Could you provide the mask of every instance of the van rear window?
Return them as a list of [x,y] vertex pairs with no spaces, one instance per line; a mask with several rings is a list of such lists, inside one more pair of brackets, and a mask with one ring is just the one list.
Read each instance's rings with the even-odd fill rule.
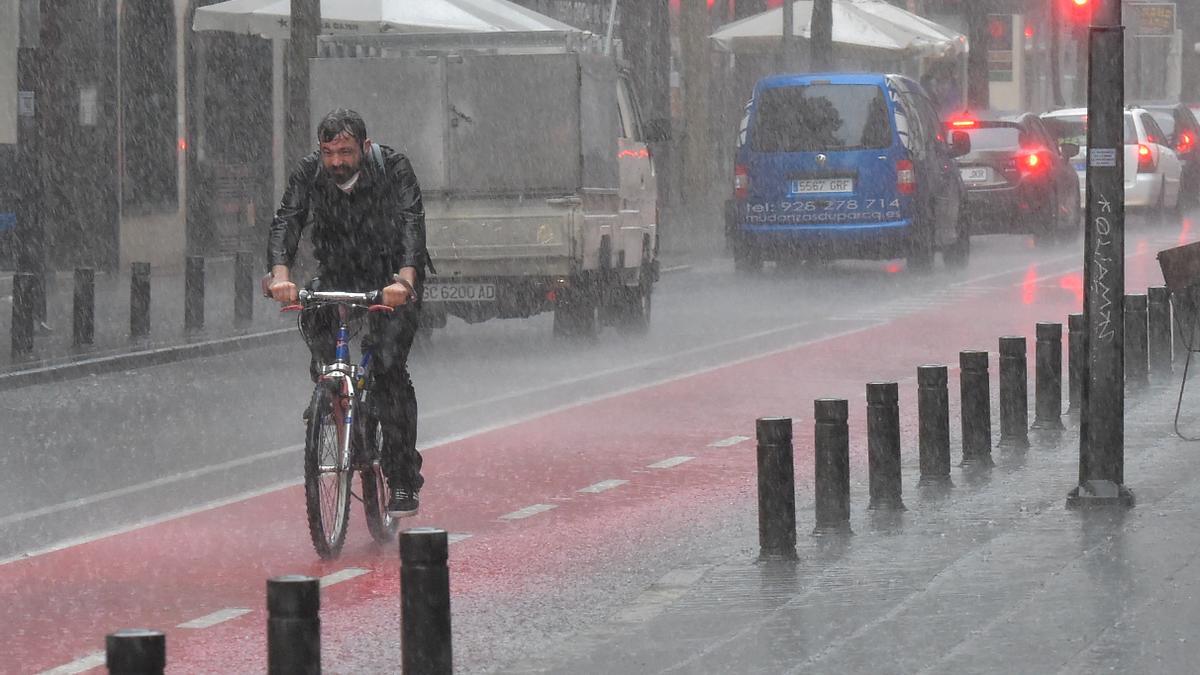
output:
[[753,150],[760,152],[814,152],[889,147],[892,139],[892,127],[882,88],[875,85],[838,84],[813,84],[804,86],[768,88],[760,93],[752,136]]

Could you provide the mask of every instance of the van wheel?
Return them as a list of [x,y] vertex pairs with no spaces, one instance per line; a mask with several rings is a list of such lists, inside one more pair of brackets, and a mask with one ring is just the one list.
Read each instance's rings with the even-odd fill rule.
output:
[[762,253],[750,245],[735,239],[729,241],[734,261],[735,273],[746,275],[751,275],[759,273],[762,269],[763,265]]
[[597,303],[586,294],[575,291],[569,292],[565,289],[559,292],[559,298],[555,307],[553,323],[553,333],[556,337],[569,338],[593,338],[597,332]]

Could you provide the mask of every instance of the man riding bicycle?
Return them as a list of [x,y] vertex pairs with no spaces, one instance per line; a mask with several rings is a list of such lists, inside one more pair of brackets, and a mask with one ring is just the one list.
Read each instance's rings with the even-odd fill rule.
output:
[[[296,303],[299,289],[289,277],[304,226],[311,214],[313,225],[311,237],[319,272],[309,286],[318,289],[361,292],[382,289],[382,303],[398,310],[390,313],[369,315],[367,340],[374,348],[374,394],[383,432],[382,463],[390,491],[387,512],[394,517],[413,515],[418,511],[422,458],[416,449],[417,409],[415,392],[405,364],[418,326],[420,293],[428,260],[425,242],[424,212],[420,188],[411,164],[403,154],[368,139],[364,119],[354,111],[339,108],[327,114],[317,126],[319,150],[301,159],[291,176],[270,230],[268,252],[271,278],[268,292],[280,303]],[[305,312],[301,321],[312,355],[311,373],[315,382],[320,364],[333,362],[338,318],[334,307]]]

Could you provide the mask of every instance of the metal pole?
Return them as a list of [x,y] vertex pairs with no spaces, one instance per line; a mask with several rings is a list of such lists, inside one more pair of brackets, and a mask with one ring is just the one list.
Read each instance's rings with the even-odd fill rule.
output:
[[105,662],[110,675],[160,675],[164,672],[166,663],[166,641],[165,634],[159,631],[144,629],[123,629],[107,635],[105,640],[106,648]]
[[1148,303],[1146,294],[1126,294],[1125,299],[1125,337],[1124,352],[1126,385],[1133,389],[1144,389],[1149,383],[1147,332]]
[[791,418],[781,417],[759,418],[756,423],[757,452],[758,503],[760,558],[796,559],[796,520],[793,439]]
[[76,268],[74,272],[73,317],[73,344],[77,346],[90,345],[94,340],[94,268]]
[[186,260],[185,275],[184,322],[185,330],[198,330],[203,328],[204,320],[205,266],[205,259],[201,256],[187,256]]
[[1004,336],[999,339],[1000,415],[1001,437],[999,443],[1001,448],[1024,449],[1029,447],[1028,434],[1028,396],[1026,342],[1024,336]]
[[830,70],[834,63],[834,52],[835,46],[832,38],[833,22],[833,13],[832,0],[813,0],[810,24],[810,70],[815,72]]
[[320,0],[290,0],[290,37],[287,47],[287,91],[286,162],[295,163],[315,146],[315,133],[311,124],[309,100],[309,59],[316,57],[317,40],[321,27]]
[[848,402],[844,399],[817,399],[814,403],[815,416],[814,451],[815,465],[815,515],[816,525],[814,533],[818,535],[836,532],[849,532],[850,527]]
[[130,301],[130,337],[136,339],[148,336],[150,332],[150,310],[151,294],[150,283],[151,267],[149,262],[133,262],[130,266],[131,270]]
[[1035,419],[1031,427],[1041,430],[1061,430],[1065,428],[1061,420],[1062,412],[1062,323],[1038,322],[1035,328],[1036,341],[1035,362]]
[[893,382],[867,384],[868,459],[869,467],[869,508],[903,510],[902,491],[900,434],[899,425],[898,384]]
[[286,575],[267,580],[268,632],[268,674],[281,675],[319,674],[321,670],[320,627],[319,611],[320,607],[320,593],[319,578],[299,575]]
[[453,671],[452,656],[447,533],[437,528],[422,527],[406,530],[400,534],[401,581],[402,671],[405,675],[450,675]]
[[612,46],[614,27],[616,17],[618,0],[611,0],[604,45],[604,54],[609,56],[612,52]]
[[994,467],[991,453],[990,381],[988,370],[988,353],[984,351],[967,350],[960,352],[960,383],[962,442],[962,467]]
[[1155,286],[1148,289],[1148,341],[1149,365],[1151,373],[1157,380],[1168,380],[1172,370],[1172,360],[1170,291],[1164,286]]
[[11,337],[11,353],[14,358],[22,357],[31,353],[34,347],[35,291],[37,280],[35,274],[27,272],[18,272],[13,275]]
[[951,459],[949,436],[948,370],[945,365],[924,365],[918,367],[918,406],[919,430],[920,484],[949,483]]
[[1107,0],[1095,3],[1095,25],[1090,30],[1089,40],[1087,197],[1084,256],[1084,311],[1086,327],[1087,369],[1081,390],[1083,400],[1080,443],[1079,485],[1068,493],[1067,508],[1114,505],[1133,506],[1135,497],[1124,485],[1124,246],[1125,224],[1124,168],[1124,71],[1123,32],[1120,0]]
[[1068,352],[1069,413],[1078,414],[1082,406],[1082,386],[1083,374],[1086,369],[1086,323],[1084,319],[1084,315],[1080,313],[1068,315],[1068,335],[1069,339]]
[[16,221],[13,233],[14,262],[16,271],[35,275],[27,288],[29,306],[35,321],[44,324],[47,316],[46,289],[46,206],[43,194],[43,170],[47,119],[46,112],[46,70],[41,34],[43,26],[40,1],[26,0],[18,3],[19,36],[17,54],[18,140],[14,165],[22,170],[22,179],[17,182],[20,190],[16,205]]
[[238,251],[235,258],[234,301],[234,309],[235,321],[241,323],[249,323],[253,318],[253,303],[255,287],[254,278],[254,255],[247,251]]
[[780,51],[780,70],[785,71],[791,70],[794,65],[791,58],[795,32],[794,29],[794,0],[784,0],[782,11],[782,31]]

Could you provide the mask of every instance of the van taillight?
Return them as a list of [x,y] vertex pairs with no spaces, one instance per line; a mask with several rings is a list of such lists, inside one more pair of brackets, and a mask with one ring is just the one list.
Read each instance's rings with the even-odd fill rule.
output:
[[1137,173],[1153,173],[1157,167],[1152,153],[1149,147],[1143,144],[1137,145],[1138,165]]
[[913,162],[907,159],[901,159],[896,162],[897,190],[900,194],[910,195],[915,194],[917,186],[915,168]]
[[738,200],[745,200],[748,196],[750,185],[750,180],[747,169],[744,165],[736,165],[734,169],[734,198]]

